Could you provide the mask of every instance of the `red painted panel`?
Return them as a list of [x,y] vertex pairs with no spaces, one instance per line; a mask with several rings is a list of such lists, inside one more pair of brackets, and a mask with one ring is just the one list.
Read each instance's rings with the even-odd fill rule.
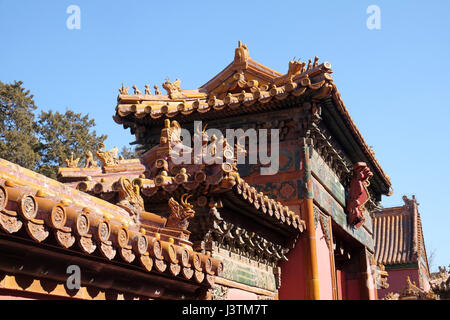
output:
[[346,300],[360,300],[361,298],[361,280],[358,278],[354,279],[347,279],[346,284],[346,291],[347,293]]
[[417,268],[413,268],[411,269],[403,269],[387,270],[389,275],[388,278],[389,287],[386,289],[378,289],[378,296],[381,300],[386,294],[390,292],[397,293],[402,290],[405,286],[408,275],[413,283],[414,281],[418,287],[419,283],[419,272]]
[[338,296],[338,300],[361,300],[361,279],[355,273],[347,271],[345,267],[344,270],[336,269],[336,276]]
[[287,254],[289,261],[280,263],[282,273],[281,276],[281,286],[279,289],[279,300],[303,300],[307,299],[306,264],[306,256],[304,244],[305,240],[302,236],[297,242],[295,247]]
[[336,270],[337,291],[338,296],[338,300],[345,300],[346,298],[346,294],[345,290],[346,286],[345,277],[345,273],[341,270],[337,269],[339,270]]

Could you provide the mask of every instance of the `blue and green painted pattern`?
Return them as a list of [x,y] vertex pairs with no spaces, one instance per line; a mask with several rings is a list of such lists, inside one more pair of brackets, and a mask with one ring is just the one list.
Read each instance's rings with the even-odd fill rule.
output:
[[[335,173],[315,150],[312,150],[311,155],[311,169],[314,174],[314,181],[319,184],[323,188],[315,188],[314,197],[318,203],[326,204],[325,208],[333,217],[333,212],[335,217],[346,223],[347,219],[347,216],[344,211],[346,203],[345,187],[340,183],[339,179]],[[368,211],[364,211],[365,222],[363,226],[370,235],[371,239],[373,233],[373,221]],[[365,243],[373,243],[373,239],[367,242]],[[360,241],[366,237],[362,237]],[[349,226],[348,228],[353,229]]]
[[363,227],[366,228],[369,233],[373,234],[373,220],[368,211],[365,209],[363,213],[365,220]]
[[313,197],[312,175],[311,172],[311,154],[312,146],[308,145],[309,144],[304,143],[302,147],[303,147],[303,157],[304,171],[303,182],[304,180],[303,187],[303,198],[306,199],[312,199]]
[[364,228],[354,229],[352,226],[348,225],[347,216],[343,208],[321,185],[313,176],[312,180],[313,188],[314,200],[326,213],[330,215],[335,222],[340,226],[349,234],[361,243],[367,247],[370,251],[374,252],[374,241],[372,235]]
[[311,154],[311,169],[312,171],[318,179],[329,191],[338,201],[344,208],[346,204],[345,194],[345,190],[344,186],[340,183],[339,179],[335,173],[325,162],[317,152],[318,151],[313,150]]
[[220,251],[213,254],[213,257],[222,261],[224,265],[224,270],[220,277],[251,286],[275,292],[277,291],[276,287],[275,276],[273,272],[273,268],[268,266],[262,265],[258,266],[256,260],[249,264],[249,263],[247,258],[241,258],[238,254],[232,253],[224,249],[220,249]]
[[418,268],[418,263],[406,263],[402,264],[395,264],[385,265],[385,267],[387,271],[391,270],[402,269],[409,269]]

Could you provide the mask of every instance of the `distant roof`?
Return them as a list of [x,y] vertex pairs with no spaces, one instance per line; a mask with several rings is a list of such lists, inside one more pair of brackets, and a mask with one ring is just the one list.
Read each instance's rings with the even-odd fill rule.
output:
[[411,200],[404,196],[403,198],[405,205],[397,207],[386,208],[374,214],[375,257],[377,262],[385,265],[417,263],[420,256],[424,258],[427,269],[429,269],[426,254],[421,221],[420,214],[418,210],[418,204],[414,195]]

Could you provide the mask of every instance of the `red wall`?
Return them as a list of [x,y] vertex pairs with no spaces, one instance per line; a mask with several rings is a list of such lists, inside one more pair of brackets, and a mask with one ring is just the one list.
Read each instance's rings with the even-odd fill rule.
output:
[[290,250],[287,256],[288,261],[279,263],[282,272],[281,277],[281,286],[279,289],[279,300],[303,300],[307,299],[306,267],[305,263],[306,259],[305,244],[305,240],[304,235],[302,235],[292,250]]
[[361,295],[362,297],[361,290],[361,281],[360,277],[355,279],[347,279],[346,284],[346,300],[362,300]]
[[337,289],[338,291],[338,300],[361,300],[361,279],[356,275],[343,270],[338,269],[336,272],[337,281],[338,285]]
[[332,274],[334,271],[331,267],[330,254],[330,250],[327,244],[327,241],[323,233],[323,232],[319,222],[316,231],[316,243],[318,264],[319,278],[319,284],[320,300],[333,300],[333,279]]

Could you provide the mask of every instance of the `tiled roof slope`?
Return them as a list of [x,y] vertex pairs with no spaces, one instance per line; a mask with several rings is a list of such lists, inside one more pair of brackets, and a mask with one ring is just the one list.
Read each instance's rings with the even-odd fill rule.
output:
[[[109,167],[110,172],[105,171],[105,166],[93,168],[59,168],[58,179],[65,184],[82,191],[105,200],[116,199],[118,193],[117,186],[119,177],[126,176],[135,184],[139,184],[143,197],[147,203],[152,203],[153,198],[158,199],[158,195],[168,194],[173,195],[185,192],[193,195],[200,202],[205,199],[204,195],[222,195],[226,197],[233,197],[250,212],[257,211],[259,218],[270,221],[273,225],[287,228],[296,233],[302,233],[305,228],[305,222],[288,207],[260,192],[243,180],[237,172],[237,160],[228,162],[226,157],[231,154],[237,155],[231,151],[229,144],[225,149],[223,163],[199,164],[175,164],[171,156],[171,150],[180,145],[176,132],[181,129],[177,121],[166,120],[166,127],[162,129],[161,141],[166,141],[154,147],[142,155],[140,159],[119,160],[116,166]],[[183,146],[183,153],[195,156],[192,148]],[[206,152],[205,148],[202,152]]]
[[[18,237],[32,240],[46,248],[54,242],[51,236],[52,232],[58,246],[65,249],[67,253],[80,253],[87,258],[94,256],[101,257],[106,261],[119,261],[147,272],[151,272],[172,278],[178,278],[199,284],[212,285],[216,275],[220,274],[223,267],[221,262],[208,256],[193,250],[190,242],[173,236],[170,229],[165,228],[166,219],[155,220],[155,226],[147,226],[140,222],[136,223],[124,208],[70,187],[0,158],[0,233],[17,236],[15,241],[19,241]],[[153,214],[142,212],[143,216]]]
[[417,263],[420,255],[424,258],[428,270],[428,265],[423,237],[422,230],[422,226],[417,202],[414,196],[409,200],[405,195],[403,198],[405,205],[398,207],[387,208],[375,213],[374,218],[375,256],[377,262],[385,265]]

